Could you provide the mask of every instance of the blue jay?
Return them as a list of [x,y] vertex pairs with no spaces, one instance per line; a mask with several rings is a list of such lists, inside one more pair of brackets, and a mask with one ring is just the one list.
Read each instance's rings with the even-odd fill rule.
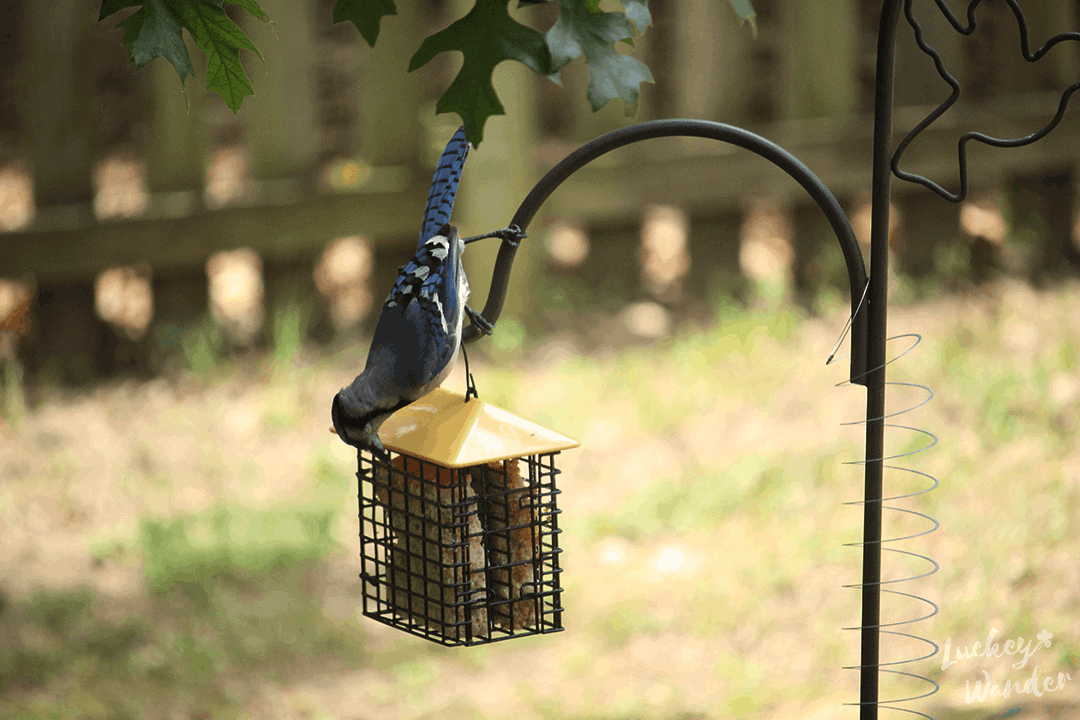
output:
[[434,176],[424,214],[416,253],[411,261],[402,267],[378,319],[364,371],[334,397],[332,405],[333,429],[345,443],[387,457],[378,435],[379,428],[393,413],[434,390],[446,379],[458,354],[465,314],[483,333],[491,335],[492,325],[466,304],[470,291],[460,258],[466,243],[494,236],[515,243],[527,236],[515,226],[472,238],[459,239],[456,228],[448,224],[469,145],[462,127],[455,133],[442,154]]

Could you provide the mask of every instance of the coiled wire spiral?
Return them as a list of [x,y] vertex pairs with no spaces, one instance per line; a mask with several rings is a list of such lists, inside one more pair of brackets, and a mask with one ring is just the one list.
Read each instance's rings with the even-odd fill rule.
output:
[[[897,703],[914,701],[934,695],[941,688],[937,682],[923,675],[884,667],[906,665],[923,661],[936,655],[941,648],[931,640],[911,633],[888,629],[912,624],[931,618],[939,612],[939,607],[931,600],[914,594],[883,587],[916,580],[935,574],[941,566],[930,557],[914,552],[887,547],[886,543],[896,543],[928,535],[940,528],[940,523],[932,517],[912,509],[886,504],[927,493],[937,488],[940,484],[937,478],[923,471],[889,463],[930,449],[938,443],[938,437],[931,431],[887,420],[915,411],[930,402],[934,395],[933,391],[925,385],[910,382],[886,381],[886,385],[917,388],[927,395],[916,404],[880,417],[841,423],[842,426],[863,425],[876,420],[884,421],[885,427],[904,430],[925,436],[929,442],[925,446],[909,452],[846,462],[842,464],[863,466],[872,462],[883,462],[885,469],[900,471],[923,477],[932,483],[928,487],[904,494],[885,496],[881,499],[882,509],[915,516],[928,520],[933,526],[926,530],[914,534],[881,539],[882,550],[926,561],[933,567],[921,574],[890,580],[879,580],[879,592],[919,601],[929,607],[929,612],[919,617],[876,625],[879,633],[903,637],[924,643],[931,649],[927,654],[917,657],[878,663],[878,671],[922,680],[934,687],[924,694],[879,701],[878,707],[907,713],[934,720],[932,716],[909,708],[897,707]],[[888,337],[886,342],[910,338],[913,342],[897,356],[889,359],[881,366],[867,370],[866,375],[900,360],[921,343],[923,337],[915,332]],[[836,384],[836,388],[851,384],[862,376],[855,376]],[[864,587],[863,582],[842,586],[859,590]],[[865,542],[844,543],[844,547],[863,547]],[[865,505],[866,499],[843,503],[847,505]],[[865,290],[857,312],[865,310]],[[836,347],[842,342],[852,321],[850,319]],[[861,625],[842,629],[860,631],[865,628]],[[827,363],[839,359],[834,350]],[[860,665],[842,667],[846,670],[861,669]]]

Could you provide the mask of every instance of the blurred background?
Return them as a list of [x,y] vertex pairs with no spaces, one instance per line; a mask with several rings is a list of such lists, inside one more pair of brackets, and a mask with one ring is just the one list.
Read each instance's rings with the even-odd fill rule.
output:
[[[161,59],[135,74],[114,19],[95,23],[100,4],[18,0],[0,6],[0,717],[89,718],[856,718],[858,650],[858,606],[859,550],[861,479],[862,427],[865,393],[840,384],[847,363],[823,364],[846,319],[846,270],[826,221],[793,180],[751,154],[702,140],[655,140],[619,150],[579,172],[547,202],[517,257],[508,306],[493,337],[473,344],[470,356],[482,398],[584,441],[563,458],[564,634],[448,651],[359,618],[355,454],[328,433],[330,398],[363,368],[369,333],[398,266],[411,256],[435,160],[460,120],[433,110],[462,60],[445,54],[415,73],[404,72],[421,40],[468,10],[468,2],[401,2],[372,51],[351,25],[332,25],[333,1],[264,0],[272,27],[227,7],[266,57],[241,56],[255,89],[236,116],[203,89],[205,66],[184,86]],[[997,717],[1019,706],[1025,719],[1080,716],[1080,199],[1080,122],[1073,110],[1044,141],[1016,151],[969,146],[970,199],[954,206],[920,187],[894,181],[890,333],[921,332],[924,342],[891,367],[892,379],[930,384],[938,397],[900,421],[936,432],[943,442],[903,464],[940,477],[942,489],[897,504],[936,516],[944,528],[896,548],[929,554],[943,566],[939,574],[896,587],[937,601],[943,612],[909,631],[965,652],[995,629],[1001,639],[1054,634],[1019,670],[1015,658],[969,658],[943,669],[940,657],[901,668],[936,678],[943,691],[914,707],[945,720]],[[723,1],[652,0],[653,24],[633,50],[655,73],[634,119],[616,104],[591,114],[582,63],[565,68],[561,88],[510,62],[497,67],[494,82],[508,114],[491,119],[466,165],[453,220],[466,235],[503,227],[536,179],[578,145],[633,120],[693,116],[745,126],[793,151],[834,190],[867,251],[876,0],[756,1],[756,39]],[[930,2],[915,1],[917,18],[966,93],[905,155],[905,166],[955,190],[957,137],[968,129],[1014,138],[1041,128],[1080,71],[1080,43],[1064,43],[1035,65],[1019,59],[1016,24],[1005,3],[983,3],[974,35],[956,36]],[[895,142],[947,95],[947,87],[900,27]],[[1056,32],[1080,29],[1080,2],[1024,3],[1034,46]],[[1053,693],[972,697],[975,680],[1023,682],[1037,665],[1041,677],[1071,674]],[[475,307],[482,307],[497,243],[471,245],[466,258]],[[886,538],[929,530],[924,520],[887,512]],[[887,554],[886,578],[923,574],[926,562]],[[885,639],[884,661],[924,656],[922,643]],[[916,475],[887,473],[888,492],[901,496],[930,484]],[[926,440],[897,429],[886,437],[889,452],[915,452]],[[886,601],[887,622],[925,615],[918,601]],[[882,699],[924,693],[924,684],[886,679]],[[541,30],[555,19],[552,7],[512,11]],[[919,391],[896,387],[890,412],[918,403]],[[445,387],[465,390],[460,367]],[[891,341],[890,357],[912,343]]]

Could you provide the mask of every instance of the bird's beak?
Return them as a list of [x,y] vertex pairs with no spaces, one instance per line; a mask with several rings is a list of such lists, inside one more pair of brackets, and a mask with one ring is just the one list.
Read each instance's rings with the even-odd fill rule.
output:
[[335,428],[331,426],[329,429],[330,432],[336,435],[338,434],[336,428]]

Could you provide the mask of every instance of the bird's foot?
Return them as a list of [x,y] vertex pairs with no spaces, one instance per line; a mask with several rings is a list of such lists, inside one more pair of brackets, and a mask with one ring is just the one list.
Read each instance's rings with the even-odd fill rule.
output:
[[493,334],[494,324],[485,319],[481,313],[466,305],[465,312],[474,326],[482,333],[489,336]]
[[519,246],[521,240],[526,238],[527,234],[515,225],[510,225],[509,227],[488,233],[463,239],[463,244],[468,244],[480,240],[488,238],[498,238],[509,243],[515,248]]

